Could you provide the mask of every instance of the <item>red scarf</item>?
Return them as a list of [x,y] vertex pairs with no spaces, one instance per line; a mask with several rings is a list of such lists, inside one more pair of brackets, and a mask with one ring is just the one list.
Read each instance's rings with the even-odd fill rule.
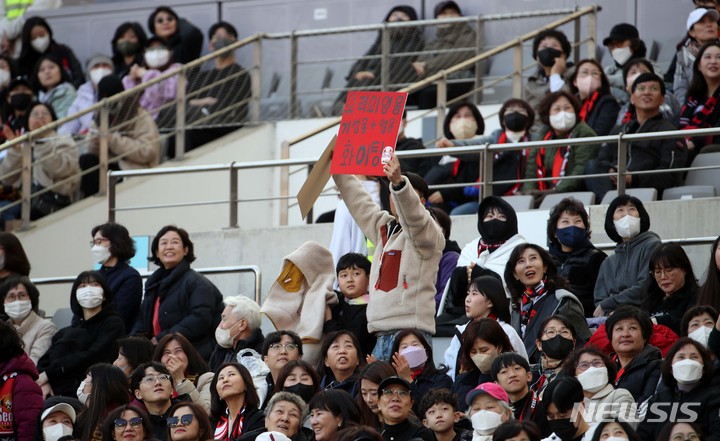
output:
[[[679,128],[682,130],[690,130],[694,129],[714,127],[720,119],[720,106],[717,105],[720,97],[720,88],[718,88],[713,95],[708,98],[704,103],[693,97],[688,97],[686,103],[681,109],[680,113]],[[703,145],[713,144],[713,136],[710,135],[705,138]],[[697,109],[702,105],[701,110]]]
[[226,415],[221,417],[216,426],[213,439],[216,440],[221,440],[238,439],[242,433],[244,416],[245,406],[243,406],[240,411],[231,430],[229,430],[229,417],[228,415],[229,409],[226,409]]
[[534,318],[537,312],[534,308],[534,300],[540,297],[546,293],[545,283],[547,279],[542,279],[540,283],[533,289],[528,288],[523,292],[521,302],[521,324],[527,326]]
[[[570,154],[572,150],[571,146],[566,146],[562,147],[558,147],[555,152],[555,157],[553,161],[553,167],[551,177],[561,178],[565,176],[565,171],[568,163]],[[548,176],[545,164],[545,155],[546,151],[544,147],[541,147],[536,157],[536,178],[544,178]],[[555,187],[560,179],[553,179],[551,188],[548,184],[548,181],[538,181],[538,190],[546,190]],[[543,140],[549,140],[553,138],[553,132],[551,128],[545,135]],[[566,135],[569,139],[570,134]]]
[[579,114],[580,118],[583,122],[586,122],[588,116],[591,112],[599,97],[599,91],[595,91],[589,98],[585,99],[583,103]]
[[505,241],[497,243],[492,244],[488,244],[484,242],[482,238],[481,238],[478,244],[478,258],[482,252],[486,250],[488,250],[491,252],[500,247],[505,243]]

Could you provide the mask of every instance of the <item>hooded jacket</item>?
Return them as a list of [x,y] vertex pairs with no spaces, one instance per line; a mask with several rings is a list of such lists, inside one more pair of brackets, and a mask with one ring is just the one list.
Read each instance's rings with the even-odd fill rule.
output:
[[333,290],[335,275],[332,255],[328,249],[313,241],[307,241],[284,258],[281,272],[269,291],[260,311],[266,315],[278,330],[289,330],[297,333],[305,343],[318,343],[322,335],[324,320],[325,306],[338,303],[337,296]]
[[23,353],[5,362],[0,364],[0,388],[4,382],[1,377],[17,372],[14,382],[12,394],[12,411],[13,425],[15,432],[15,441],[32,441],[35,437],[36,425],[43,406],[43,400],[41,388],[35,383],[39,376],[35,365],[27,354]]
[[[656,233],[648,231],[650,227],[650,221],[649,216],[641,201],[635,197],[627,195],[622,195],[614,199],[610,204],[606,213],[605,224],[605,230],[608,236],[618,244],[613,255],[604,260],[600,268],[594,291],[595,305],[601,307],[605,313],[613,310],[622,304],[641,306],[646,296],[649,279],[649,262],[652,254],[661,241]],[[615,227],[613,217],[615,211],[618,206],[632,204],[637,208],[640,215],[640,233],[629,241],[623,242]]]
[[[223,297],[218,288],[202,275],[191,269],[188,261],[184,259],[169,271],[162,268],[155,271],[147,280],[145,286],[145,296],[131,335],[142,334],[159,340],[168,333],[179,332],[192,343],[204,359],[209,359],[214,345],[214,332],[220,321],[220,316],[223,309]],[[160,298],[158,317],[161,331],[157,334],[153,335],[153,316],[155,301]]]
[[409,179],[404,175],[402,187],[397,189],[390,183],[390,190],[398,220],[375,204],[356,177],[347,175],[333,175],[334,180],[353,217],[364,233],[376,246],[369,281],[370,300],[367,308],[368,330],[372,332],[384,332],[410,328],[435,334],[435,284],[439,263],[445,244],[444,235],[430,213],[422,204]]

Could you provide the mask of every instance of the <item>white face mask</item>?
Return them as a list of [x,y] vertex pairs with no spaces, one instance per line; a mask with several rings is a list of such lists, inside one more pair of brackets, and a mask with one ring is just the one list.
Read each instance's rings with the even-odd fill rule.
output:
[[10,72],[6,70],[2,69],[0,69],[0,87],[4,87],[8,85],[10,80]]
[[50,42],[50,37],[47,35],[42,37],[38,37],[32,40],[31,41],[31,45],[34,50],[39,53],[44,53],[49,46]]
[[215,335],[216,342],[223,348],[233,348],[234,338],[230,333],[230,329],[235,326],[234,324],[231,328],[227,329],[222,329],[219,327],[216,328]]
[[679,384],[689,384],[697,382],[702,378],[704,364],[694,360],[686,359],[675,362],[672,366],[672,370],[673,376]]
[[624,65],[632,56],[633,54],[629,47],[625,47],[621,48],[612,49],[611,53],[613,60],[620,66]]
[[44,441],[56,441],[61,438],[65,436],[69,436],[73,434],[73,429],[61,423],[57,423],[43,428]]
[[640,231],[640,218],[630,215],[626,215],[622,218],[614,221],[614,225],[617,232],[621,238],[630,239],[636,236]]
[[[712,327],[702,326],[688,334],[688,337],[700,343],[705,347],[707,347],[709,336],[712,331]],[[6,312],[7,310],[7,304],[6,306]]]
[[30,300],[16,300],[16,301],[9,303],[4,304],[4,308],[6,313],[11,319],[20,321],[25,319],[29,314],[32,308]]
[[576,120],[576,115],[572,112],[568,112],[562,111],[554,115],[550,115],[549,118],[550,124],[553,129],[560,131],[566,131],[571,129],[575,126]]
[[495,429],[502,423],[502,415],[493,411],[483,410],[479,410],[472,415],[471,420],[473,429],[481,435],[487,435],[492,434]]
[[413,369],[417,368],[424,364],[427,360],[427,354],[424,347],[413,346],[409,346],[401,350],[399,354],[405,358],[410,368]]
[[146,50],[144,57],[147,65],[151,68],[156,69],[165,66],[168,62],[170,57],[170,53],[168,49],[162,48],[154,48]]
[[93,261],[99,264],[104,264],[111,256],[111,252],[110,254],[109,248],[101,245],[96,244],[91,247],[91,252],[93,259]]
[[600,88],[601,82],[598,78],[589,75],[584,77],[576,79],[576,85],[580,93],[585,96],[588,97]]
[[89,76],[93,84],[97,86],[102,78],[112,73],[112,69],[105,67],[99,67],[93,69],[89,72]]
[[92,309],[101,305],[103,301],[103,290],[101,287],[91,286],[85,286],[87,287],[78,288],[76,292],[77,300],[81,307],[88,309]]
[[482,373],[489,373],[493,362],[497,358],[497,354],[476,354],[471,356],[472,361],[478,368]]
[[475,136],[478,128],[477,124],[475,120],[470,118],[461,118],[451,122],[450,127],[450,131],[453,135],[455,139],[459,139],[459,140],[471,138]]
[[578,381],[580,382],[584,390],[591,393],[597,392],[603,388],[608,384],[608,373],[606,367],[597,368],[591,367],[577,376]]
[[88,395],[83,392],[86,383],[85,383],[84,379],[80,384],[76,392],[76,395],[78,399],[83,405],[87,405]]

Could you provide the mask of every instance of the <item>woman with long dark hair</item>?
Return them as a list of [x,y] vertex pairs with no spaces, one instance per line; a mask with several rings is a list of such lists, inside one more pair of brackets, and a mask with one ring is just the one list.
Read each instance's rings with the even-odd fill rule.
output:
[[139,365],[152,361],[155,349],[153,344],[145,337],[126,337],[118,340],[118,356],[112,364],[122,369],[128,378]]
[[109,413],[102,424],[102,432],[103,440],[126,441],[143,441],[152,439],[152,429],[149,417],[146,412],[138,407],[131,405],[125,405],[116,408]]
[[210,387],[214,374],[209,368],[206,362],[188,340],[179,333],[168,333],[158,343],[152,361],[161,362],[172,375],[177,395],[188,395],[192,401],[201,405],[207,413],[210,409]]
[[511,318],[513,326],[522,337],[531,362],[539,360],[538,351],[535,340],[542,324],[547,318],[556,315],[562,315],[573,325],[577,339],[581,342],[587,342],[591,334],[586,321],[582,304],[576,296],[568,290],[569,286],[567,280],[558,275],[557,267],[550,254],[541,247],[529,242],[516,246],[506,264],[504,278],[511,296],[512,308]]
[[257,429],[263,426],[264,420],[263,412],[258,409],[259,399],[250,373],[245,367],[238,363],[225,363],[217,369],[210,386],[211,401],[210,406],[210,415],[212,424],[215,428],[214,440],[235,440],[243,434]]
[[386,378],[397,375],[395,369],[387,362],[378,360],[368,364],[361,370],[359,375],[360,387],[360,393],[357,399],[360,415],[360,421],[363,425],[372,427],[378,430],[382,428],[382,416],[378,404],[379,397],[378,392],[378,388],[381,382]]
[[38,383],[43,389],[44,395],[74,395],[79,384],[89,367],[96,363],[110,363],[117,357],[117,340],[125,336],[123,320],[112,303],[113,295],[102,274],[96,271],[85,271],[78,275],[71,289],[70,304],[71,309],[78,318],[77,323],[58,331],[53,337],[51,346],[38,362],[38,369],[40,376]]
[[22,49],[17,64],[20,75],[30,76],[40,57],[44,55],[53,55],[59,59],[73,86],[78,87],[86,80],[80,63],[71,48],[63,44],[56,42],[53,37],[53,32],[47,21],[43,17],[35,16],[27,19],[23,27],[21,36],[22,42]]
[[112,59],[115,69],[114,74],[121,78],[128,74],[131,67],[136,64],[139,65],[143,63],[143,49],[146,45],[147,41],[147,36],[142,26],[137,22],[124,22],[117,27],[114,35],[111,41],[112,51],[113,52]]
[[345,428],[359,424],[360,418],[358,407],[349,394],[343,390],[332,389],[330,390],[324,390],[314,396],[309,405],[311,426],[314,433],[315,441],[330,441],[335,433]]
[[61,60],[51,55],[44,55],[39,58],[31,76],[31,80],[34,84],[34,88],[38,96],[38,101],[52,106],[58,118],[64,118],[77,95],[75,87],[69,81],[69,77],[67,73],[63,68]]
[[312,398],[320,389],[320,380],[318,375],[314,368],[307,361],[301,360],[290,360],[282,367],[278,375],[277,381],[273,390],[273,394],[281,391],[290,392],[302,398],[305,403],[308,403]]
[[320,376],[322,389],[342,389],[354,396],[358,396],[358,386],[357,371],[364,363],[364,358],[358,341],[353,333],[346,331],[336,331],[325,336],[320,352],[320,357],[317,369],[318,375]]
[[88,369],[86,378],[81,384],[82,391],[78,389],[78,396],[86,404],[86,409],[78,415],[77,421],[74,427],[74,431],[82,441],[88,441],[94,438],[96,432],[102,432],[102,423],[110,411],[120,406],[127,405],[130,401],[127,377],[122,370],[108,363],[98,363]]
[[588,125],[599,136],[607,135],[614,126],[620,106],[611,92],[608,78],[603,71],[602,65],[594,59],[584,59],[579,62],[574,72],[570,75],[569,82],[570,89],[582,103],[579,118]]

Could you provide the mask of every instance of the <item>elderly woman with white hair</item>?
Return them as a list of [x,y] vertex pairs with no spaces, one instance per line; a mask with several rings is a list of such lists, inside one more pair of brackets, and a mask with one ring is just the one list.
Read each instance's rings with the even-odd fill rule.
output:
[[239,295],[231,297],[225,297],[223,301],[225,306],[221,316],[221,321],[215,331],[215,338],[217,345],[211,356],[209,364],[210,369],[214,371],[225,362],[238,361],[238,354],[245,349],[252,350],[259,356],[262,350],[264,338],[261,328],[261,316],[260,309],[256,302],[245,296]]
[[[288,392],[282,391],[273,395],[268,402],[265,412],[265,427],[249,433],[243,436],[243,441],[264,440],[273,439],[276,441],[285,440],[280,434],[293,441],[305,440],[305,438],[301,432],[303,426],[303,422],[308,414],[308,408],[304,401],[298,395]],[[265,435],[272,434],[272,438]]]
[[487,382],[479,385],[468,393],[466,397],[466,401],[468,405],[467,415],[472,423],[473,433],[472,441],[491,441],[496,428],[501,424],[510,420],[514,419],[514,414],[509,402],[509,397],[507,393],[498,383]]

